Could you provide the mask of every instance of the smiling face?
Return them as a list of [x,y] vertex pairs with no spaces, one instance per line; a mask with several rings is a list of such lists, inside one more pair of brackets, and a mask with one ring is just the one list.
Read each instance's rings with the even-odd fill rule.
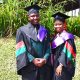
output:
[[33,13],[29,15],[28,18],[29,22],[30,22],[34,25],[39,24],[39,22],[40,18],[38,13]]
[[58,20],[57,19],[54,23],[54,27],[56,32],[59,33],[61,33],[62,32],[64,27],[64,23],[62,21]]

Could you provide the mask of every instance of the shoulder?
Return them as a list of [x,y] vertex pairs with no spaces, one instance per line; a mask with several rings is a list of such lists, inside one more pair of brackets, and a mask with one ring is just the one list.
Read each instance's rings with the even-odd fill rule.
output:
[[29,29],[29,24],[22,26],[16,30],[18,31],[16,32],[24,32],[24,31]]
[[40,24],[40,28],[41,27],[43,31],[44,29],[47,33],[48,34],[49,34],[49,30],[44,26]]
[[29,26],[27,23],[27,25],[21,26],[20,29],[22,31],[30,27]]
[[42,30],[48,30],[45,28],[46,27],[40,24],[40,28],[44,29]]
[[72,33],[68,33],[68,31],[66,36],[70,38],[70,39],[74,39],[74,35]]
[[74,39],[74,35],[73,34],[66,31],[62,31],[64,32],[60,35],[66,40],[67,39]]

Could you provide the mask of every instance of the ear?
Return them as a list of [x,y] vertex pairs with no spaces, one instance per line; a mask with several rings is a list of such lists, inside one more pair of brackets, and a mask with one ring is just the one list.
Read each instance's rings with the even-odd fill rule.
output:
[[30,18],[28,14],[28,21],[30,21]]
[[67,24],[65,20],[64,25],[64,30],[67,30]]

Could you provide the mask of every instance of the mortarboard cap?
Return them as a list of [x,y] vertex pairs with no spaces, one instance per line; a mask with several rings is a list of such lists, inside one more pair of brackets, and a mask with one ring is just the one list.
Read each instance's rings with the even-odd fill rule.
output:
[[27,11],[28,11],[28,15],[32,14],[33,13],[39,13],[39,10],[42,8],[36,4],[23,8]]
[[70,17],[71,16],[68,16],[60,12],[58,12],[52,15],[53,18],[54,16],[54,20],[59,20],[63,22],[66,21],[64,20]]

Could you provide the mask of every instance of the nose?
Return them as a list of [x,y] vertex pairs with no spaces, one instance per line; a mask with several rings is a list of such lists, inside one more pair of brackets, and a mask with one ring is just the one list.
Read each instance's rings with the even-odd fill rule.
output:
[[35,16],[34,19],[37,19],[39,17]]

